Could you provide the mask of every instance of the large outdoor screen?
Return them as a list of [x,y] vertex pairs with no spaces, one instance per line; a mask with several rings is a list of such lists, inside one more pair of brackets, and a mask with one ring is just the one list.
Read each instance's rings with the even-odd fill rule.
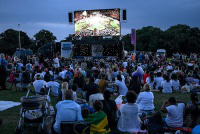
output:
[[107,9],[103,10],[94,10],[76,11],[74,13],[75,33],[76,36],[120,36],[120,9]]

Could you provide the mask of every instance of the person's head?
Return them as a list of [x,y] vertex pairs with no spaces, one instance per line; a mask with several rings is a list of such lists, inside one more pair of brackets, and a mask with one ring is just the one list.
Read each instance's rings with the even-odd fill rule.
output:
[[76,92],[78,88],[77,84],[73,84],[72,87],[72,91]]
[[178,78],[177,74],[175,73],[174,72],[171,76],[172,81],[173,80],[177,80]]
[[135,92],[133,91],[128,91],[126,95],[127,102],[130,103],[135,103],[135,102],[137,98],[137,96]]
[[40,80],[41,78],[41,76],[39,74],[36,76],[36,80]]
[[101,111],[103,107],[103,103],[99,100],[96,100],[93,104],[93,106],[96,112],[97,112]]
[[68,83],[67,82],[63,82],[61,86],[61,91],[65,91],[68,90]]
[[55,80],[54,76],[51,76],[50,79],[50,81],[54,81]]
[[41,95],[45,95],[46,93],[45,89],[43,88],[41,88],[40,91],[39,95],[40,94]]
[[92,94],[95,94],[99,92],[98,88],[100,87],[97,85],[93,85],[92,88]]
[[83,118],[87,118],[90,113],[88,109],[87,108],[83,108],[81,111],[82,115]]
[[73,92],[70,90],[66,90],[68,91],[65,91],[64,97],[65,95],[65,100],[73,100]]
[[198,94],[196,93],[191,93],[190,98],[192,102],[198,102]]
[[149,74],[149,71],[147,69],[145,73],[148,74]]
[[169,76],[170,75],[164,75],[164,79],[168,82],[170,81]]
[[174,105],[176,104],[176,100],[175,97],[170,97],[168,100],[169,104]]
[[161,72],[157,72],[157,77],[161,77],[162,75],[162,73]]
[[121,75],[117,75],[117,80],[122,81]]
[[102,74],[101,79],[106,79],[106,75],[104,74]]
[[150,89],[150,85],[146,83],[143,88],[144,90],[144,91],[148,92],[152,89]]
[[105,90],[104,93],[104,98],[105,100],[109,100],[111,96],[111,92],[109,90]]
[[150,73],[150,81],[153,82],[154,80],[154,72],[152,70]]
[[89,80],[89,83],[93,84],[94,82],[94,78],[92,76]]

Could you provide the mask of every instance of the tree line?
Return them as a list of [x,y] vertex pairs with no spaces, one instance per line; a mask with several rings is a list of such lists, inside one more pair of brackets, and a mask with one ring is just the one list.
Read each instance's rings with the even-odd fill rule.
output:
[[[137,46],[137,50],[140,51],[147,51],[156,52],[157,49],[164,49],[166,50],[168,55],[172,55],[172,53],[176,52],[188,54],[192,52],[193,53],[198,53],[200,50],[200,29],[196,27],[192,28],[190,26],[186,25],[178,24],[179,25],[172,26],[168,29],[166,30],[162,30],[159,28],[151,26],[144,27],[140,29],[136,30],[137,37],[136,38]],[[29,37],[26,33],[22,31],[20,32],[21,36],[21,43],[23,48],[34,50],[34,52],[37,52],[38,48],[47,43],[51,43],[55,42],[56,38],[53,34],[53,33],[47,30],[41,30],[33,36],[35,39]],[[8,29],[0,34],[0,52],[8,53],[9,54],[13,54],[18,47],[19,45],[19,39],[18,41],[19,32],[15,30],[11,29]],[[127,35],[123,35],[121,40],[125,42],[125,47],[124,45],[125,50],[130,51],[134,50],[134,46],[131,43],[130,36],[132,35],[128,34]],[[73,34],[69,34],[65,39],[61,41],[68,41],[77,40],[78,38]],[[120,38],[115,36],[111,37],[113,38],[104,38],[100,37],[97,39],[104,40],[120,40]],[[92,37],[84,37],[80,39],[85,41],[90,40],[96,39]]]

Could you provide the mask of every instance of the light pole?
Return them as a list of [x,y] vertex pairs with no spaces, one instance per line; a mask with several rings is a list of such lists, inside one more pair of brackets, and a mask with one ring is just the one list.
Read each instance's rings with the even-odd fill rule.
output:
[[21,50],[21,46],[20,35],[20,24],[18,24],[19,37],[19,47]]

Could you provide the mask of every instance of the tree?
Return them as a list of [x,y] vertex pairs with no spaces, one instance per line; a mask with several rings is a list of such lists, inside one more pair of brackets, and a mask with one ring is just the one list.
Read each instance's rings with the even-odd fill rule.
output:
[[55,42],[56,38],[57,39],[53,34],[53,33],[47,30],[42,29],[42,31],[41,29],[38,33],[37,32],[34,36],[36,40],[35,44],[35,46],[36,44],[35,49],[38,50],[38,48],[45,44]]
[[[0,34],[0,52],[1,52],[12,55],[16,50],[16,48],[19,48],[19,32],[15,30],[11,29],[9,29]],[[21,47],[24,48],[30,48],[31,44],[31,41],[27,34],[24,32],[20,31],[20,35]]]

